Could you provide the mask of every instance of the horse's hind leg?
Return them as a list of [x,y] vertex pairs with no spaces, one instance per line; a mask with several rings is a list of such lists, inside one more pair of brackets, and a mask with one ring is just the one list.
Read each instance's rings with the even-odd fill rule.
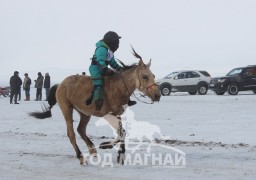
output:
[[66,122],[67,128],[67,134],[70,140],[70,141],[74,148],[76,152],[77,157],[80,161],[81,166],[84,162],[84,158],[82,153],[77,145],[76,140],[75,134],[73,126],[73,120],[72,116],[73,112],[73,108],[70,106],[67,105],[63,106],[65,105],[60,105],[60,102],[59,105],[62,111]]
[[91,155],[96,156],[97,156],[97,152],[95,147],[91,140],[90,140],[86,134],[86,128],[90,119],[91,116],[83,115],[85,114],[80,113],[80,122],[78,126],[77,130],[80,135],[85,142],[88,148]]

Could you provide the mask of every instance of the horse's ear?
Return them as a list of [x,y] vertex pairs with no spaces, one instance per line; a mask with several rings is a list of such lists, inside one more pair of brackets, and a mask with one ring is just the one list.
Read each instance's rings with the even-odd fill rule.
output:
[[149,62],[147,65],[148,68],[150,68],[151,64],[151,58]]
[[145,65],[142,59],[140,59],[138,65],[140,67],[144,67]]

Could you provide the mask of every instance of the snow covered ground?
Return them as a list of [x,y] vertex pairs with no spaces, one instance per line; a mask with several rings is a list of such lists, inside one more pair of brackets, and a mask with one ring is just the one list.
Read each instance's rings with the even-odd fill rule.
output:
[[[243,92],[236,96],[222,95],[224,96],[216,96],[212,92],[208,92],[205,96],[197,95],[192,96],[185,93],[175,93],[170,96],[162,97],[160,103],[150,105],[139,102],[136,106],[129,108],[134,114],[134,119],[139,122],[146,122],[159,127],[162,135],[170,137],[167,139],[162,139],[157,136],[153,143],[160,145],[157,147],[152,147],[150,153],[166,155],[172,147],[185,153],[186,164],[185,167],[170,167],[156,166],[149,163],[145,164],[135,163],[135,165],[118,165],[116,161],[117,149],[103,150],[97,148],[99,157],[103,157],[104,153],[112,154],[114,158],[113,167],[107,165],[102,168],[102,164],[94,165],[90,162],[86,165],[81,166],[75,155],[75,151],[71,145],[66,134],[66,125],[59,107],[56,105],[52,110],[53,117],[48,119],[42,120],[35,119],[27,115],[28,112],[41,110],[41,105],[46,101],[33,101],[27,102],[22,100],[19,105],[9,104],[9,98],[0,97],[0,140],[1,144],[0,149],[0,175],[1,179],[207,179],[256,179],[256,143],[255,139],[256,135],[256,114],[254,109],[256,102],[256,96],[250,92]],[[93,116],[88,126],[88,134],[96,146],[110,138],[114,137],[110,126],[96,126],[95,123],[100,119]],[[88,149],[78,134],[76,134],[78,145],[84,153],[88,152]],[[146,148],[141,147],[137,152],[142,157],[148,153]],[[76,130],[79,121],[78,113],[74,113],[74,126]],[[32,100],[35,96],[35,89],[32,89],[31,96]],[[146,127],[139,130],[142,132],[146,131]],[[150,141],[144,141],[144,145]]]

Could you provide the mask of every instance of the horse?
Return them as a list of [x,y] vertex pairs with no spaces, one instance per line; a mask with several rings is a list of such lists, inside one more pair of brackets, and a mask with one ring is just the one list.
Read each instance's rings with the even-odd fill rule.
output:
[[85,102],[86,98],[89,97],[93,88],[92,80],[90,76],[72,75],[66,78],[59,84],[52,86],[49,93],[48,100],[49,107],[48,107],[42,112],[32,112],[28,114],[31,116],[40,119],[48,118],[52,116],[51,109],[57,102],[66,121],[67,129],[67,134],[79,160],[81,165],[86,161],[76,142],[75,134],[73,124],[73,110],[76,110],[80,116],[80,121],[77,130],[81,137],[85,142],[89,150],[90,155],[97,157],[97,152],[95,146],[86,134],[86,128],[91,116],[102,117],[110,113],[117,118],[115,122],[111,122],[112,126],[116,129],[118,136],[112,142],[104,142],[100,144],[100,148],[106,149],[107,148],[113,148],[118,143],[120,143],[117,160],[119,164],[124,164],[125,144],[125,129],[122,127],[121,116],[124,111],[123,105],[127,104],[130,97],[136,89],[151,99],[152,103],[160,101],[161,94],[157,85],[155,82],[155,75],[150,71],[151,60],[145,65],[141,57],[139,56],[132,47],[132,52],[135,57],[139,59],[139,62],[131,65],[125,65],[121,60],[120,62],[123,68],[112,76],[104,76],[104,98],[103,105],[100,111],[96,110],[95,102],[87,106]]

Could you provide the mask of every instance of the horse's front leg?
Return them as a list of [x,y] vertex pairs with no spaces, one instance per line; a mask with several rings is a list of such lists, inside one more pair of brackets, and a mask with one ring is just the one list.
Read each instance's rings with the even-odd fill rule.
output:
[[124,141],[126,133],[125,135],[125,132],[123,128],[122,129],[121,117],[119,116],[115,116],[111,114],[107,114],[109,115],[104,116],[104,118],[115,130],[117,134],[117,137],[113,140],[109,142],[108,140],[108,142],[104,142],[100,144],[99,148],[104,149],[111,149],[118,143],[122,141]]
[[125,156],[125,138],[126,134],[125,130],[124,130],[122,125],[121,118],[120,116],[117,116],[118,121],[119,119],[119,124],[117,125],[119,125],[117,133],[118,134],[118,138],[120,142],[120,147],[118,151],[117,161],[118,163],[123,165],[124,164]]
[[117,143],[120,143],[120,148],[118,152],[118,156],[117,159],[120,164],[123,164],[124,162],[125,144],[125,139],[126,133],[122,126],[121,118],[120,116],[108,115],[104,117],[112,127],[116,130],[117,134],[117,136],[113,141],[109,142],[104,142],[100,144],[100,148],[105,149],[110,149],[114,147]]

